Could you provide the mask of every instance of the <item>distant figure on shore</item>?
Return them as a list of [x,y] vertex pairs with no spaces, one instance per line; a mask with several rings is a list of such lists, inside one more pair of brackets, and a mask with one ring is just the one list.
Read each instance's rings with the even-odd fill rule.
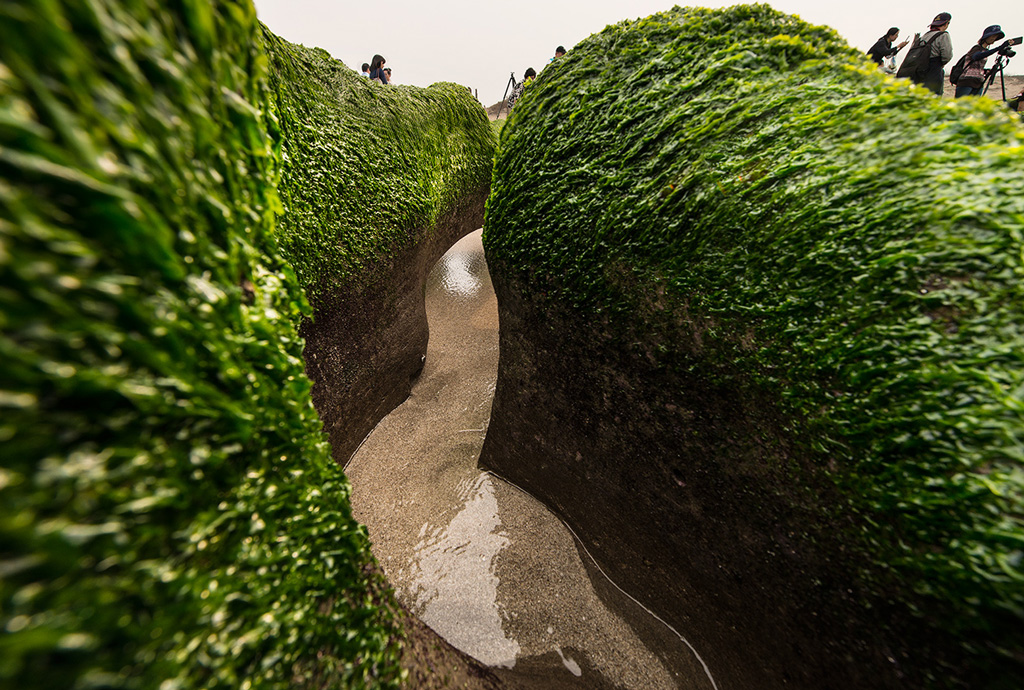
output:
[[508,107],[510,110],[523,94],[526,87],[536,77],[536,73],[533,68],[529,68],[525,71],[523,80],[514,87],[508,98]]
[[361,69],[361,76],[368,78],[369,78],[369,69],[370,67],[369,63],[363,63]]
[[369,77],[372,80],[377,80],[383,84],[388,84],[390,81],[388,73],[384,68],[386,61],[381,55],[378,54],[373,56],[370,66]]
[[985,66],[988,58],[1002,47],[991,48],[992,44],[1006,36],[999,25],[991,25],[985,29],[977,44],[972,47],[965,56],[964,68],[957,81],[955,94],[956,98],[973,95],[981,95],[986,77]]
[[[866,53],[873,61],[884,69],[883,61],[889,58],[895,58],[898,52],[909,43],[909,39],[905,40],[894,47],[893,44],[899,36],[899,27],[891,27]],[[894,62],[891,71],[895,72]]]
[[555,50],[554,56],[549,60],[549,64],[557,59],[562,57],[567,52],[563,46],[558,46]]

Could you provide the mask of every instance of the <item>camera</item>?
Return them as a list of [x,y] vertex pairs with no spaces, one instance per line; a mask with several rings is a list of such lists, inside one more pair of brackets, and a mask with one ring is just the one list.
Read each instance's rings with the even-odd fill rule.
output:
[[998,51],[999,54],[1010,59],[1015,56],[1016,52],[1011,49],[1011,46],[1020,45],[1024,39],[1024,37],[1016,37],[1005,41]]

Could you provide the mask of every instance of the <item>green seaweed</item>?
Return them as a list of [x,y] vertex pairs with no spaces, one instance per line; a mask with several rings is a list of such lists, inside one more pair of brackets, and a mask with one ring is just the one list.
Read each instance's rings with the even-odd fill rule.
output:
[[[801,455],[839,488],[857,527],[821,549],[859,548],[864,566],[855,576],[882,601],[893,597],[934,623],[936,636],[953,635],[983,671],[971,683],[1008,677],[1006,662],[1024,647],[1024,262],[1024,128],[997,103],[986,99],[942,101],[907,83],[883,75],[827,27],[812,26],[760,4],[723,10],[679,9],[608,27],[547,68],[512,113],[501,134],[483,237],[490,264],[515,275],[534,301],[570,308],[599,328],[668,333],[657,364],[719,380],[741,375],[777,401],[790,420],[787,432]],[[651,302],[674,305],[658,313]]]
[[0,687],[196,688],[395,687],[400,681],[400,631],[389,592],[373,561],[365,529],[351,517],[348,480],[332,459],[311,401],[297,328],[320,290],[364,278],[356,273],[405,242],[408,227],[429,227],[468,187],[487,185],[494,139],[481,108],[453,85],[382,90],[364,82],[322,52],[289,45],[264,30],[248,0],[166,3],[149,0],[15,0],[0,6],[0,443],[0,627]]
[[386,86],[371,82],[320,50],[290,44],[264,30],[262,39],[271,63],[272,110],[276,124],[275,139],[283,158],[282,212],[277,231],[282,252],[291,262],[310,299],[315,302],[363,273],[383,254],[393,253],[409,245],[415,229],[429,229],[462,198],[489,185],[495,139],[483,110],[467,88],[453,83],[437,83],[427,89],[405,86]]

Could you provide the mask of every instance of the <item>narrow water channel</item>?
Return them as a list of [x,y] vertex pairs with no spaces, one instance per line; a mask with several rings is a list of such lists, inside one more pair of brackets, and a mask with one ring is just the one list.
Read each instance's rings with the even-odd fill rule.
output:
[[380,423],[354,455],[346,470],[353,486],[352,503],[356,518],[367,525],[375,554],[401,601],[453,646],[522,683],[542,688],[714,688],[714,683],[699,657],[682,636],[661,623],[603,578],[564,524],[533,498],[476,467],[488,423],[498,361],[498,311],[481,244],[480,230],[459,241],[435,266],[428,280],[426,299],[430,336],[425,367],[408,400]]

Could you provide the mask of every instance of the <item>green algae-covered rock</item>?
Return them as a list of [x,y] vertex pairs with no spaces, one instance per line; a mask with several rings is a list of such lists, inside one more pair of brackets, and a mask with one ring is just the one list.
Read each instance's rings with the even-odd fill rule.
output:
[[493,416],[482,461],[540,495],[578,526],[612,569],[693,638],[718,678],[757,688],[796,682],[799,687],[1020,687],[1024,646],[1024,129],[997,103],[983,98],[945,102],[880,73],[833,33],[760,5],[721,10],[681,9],[606,28],[544,71],[502,131],[483,236],[502,316],[502,357]]
[[451,83],[436,84],[431,87],[386,86],[370,82],[322,50],[290,44],[264,29],[263,39],[270,61],[277,143],[284,158],[282,200],[284,208],[278,229],[282,251],[291,261],[314,303],[328,299],[332,289],[344,288],[377,262],[381,254],[398,252],[419,239],[417,231],[433,231],[443,217],[470,196],[489,186],[495,138],[484,112],[468,88]]
[[426,88],[383,85],[368,81],[323,51],[287,43],[264,29],[262,40],[270,64],[272,131],[283,162],[281,191],[282,207],[277,232],[282,254],[291,262],[313,305],[313,318],[302,325],[307,373],[314,382],[313,401],[328,433],[334,458],[343,464],[380,419],[409,395],[412,379],[422,370],[428,335],[423,295],[426,277],[431,267],[458,238],[481,227],[496,140],[484,111],[467,88],[446,82]]
[[[311,401],[297,325],[310,310],[301,285],[275,245],[274,216],[284,208],[276,190],[282,171],[260,28],[250,2],[13,1],[0,8],[0,570],[0,686],[15,688],[264,688],[396,686],[400,678],[397,628],[389,595],[374,566],[364,528],[350,516],[347,480],[332,459]],[[425,182],[419,193],[444,197],[446,188]],[[430,214],[427,202],[401,211]],[[290,202],[298,181],[283,191]]]

